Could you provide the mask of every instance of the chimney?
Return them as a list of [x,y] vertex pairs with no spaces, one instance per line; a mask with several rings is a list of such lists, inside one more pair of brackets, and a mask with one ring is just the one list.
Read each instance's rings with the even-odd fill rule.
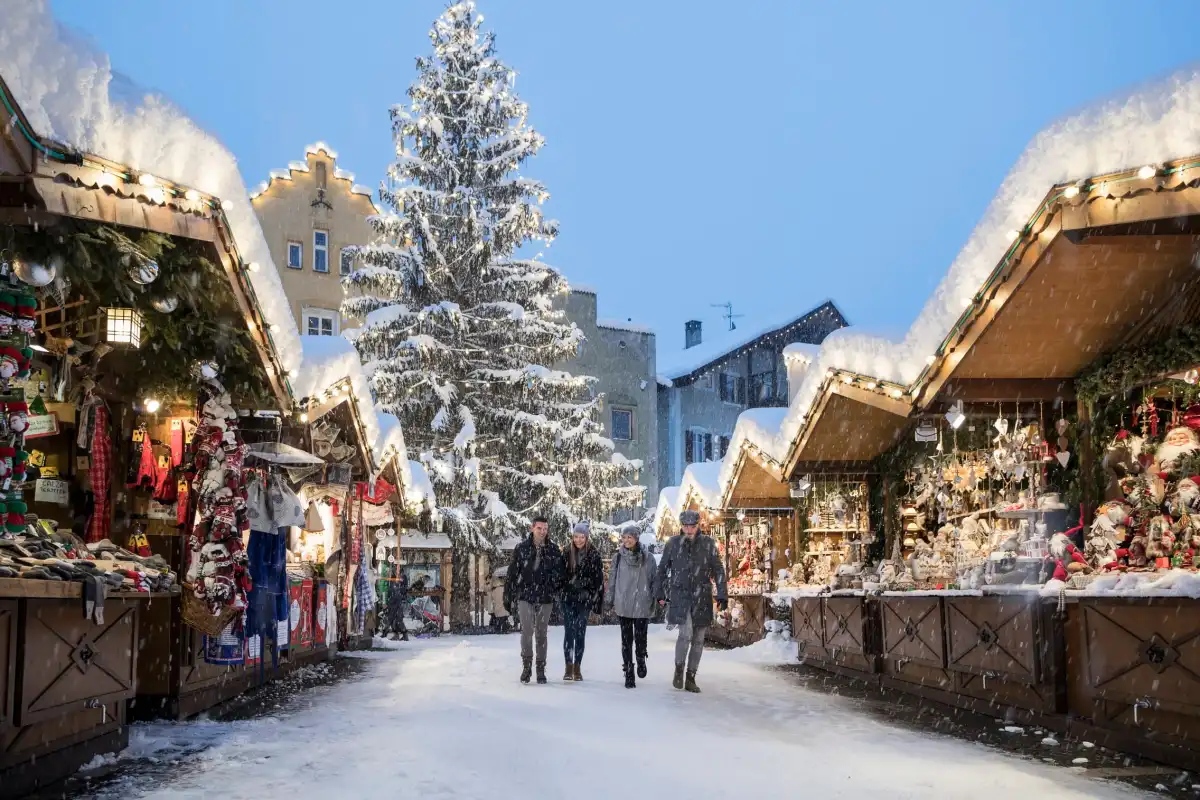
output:
[[702,323],[698,320],[685,321],[685,349],[687,349],[701,344],[702,338]]

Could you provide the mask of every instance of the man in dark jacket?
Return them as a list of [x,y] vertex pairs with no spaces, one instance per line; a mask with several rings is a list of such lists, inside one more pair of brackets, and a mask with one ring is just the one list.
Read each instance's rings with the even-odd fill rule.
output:
[[561,551],[548,537],[548,521],[538,516],[533,522],[530,536],[515,548],[508,571],[505,590],[505,604],[510,610],[516,603],[521,623],[521,651],[523,668],[520,679],[523,683],[529,683],[534,657],[534,640],[536,636],[537,683],[547,683],[545,672],[547,645],[547,629],[554,601],[562,586],[564,568]]
[[391,639],[409,640],[408,634],[404,619],[409,605],[407,576],[401,571],[396,580],[389,584],[386,607],[387,611],[388,624],[391,630]]
[[584,651],[588,617],[593,610],[598,610],[602,595],[604,576],[603,562],[597,549],[589,542],[590,528],[588,522],[579,522],[574,525],[564,556],[564,590],[561,604],[564,623],[564,650],[565,664],[564,681],[582,681],[581,664]]
[[712,585],[716,584],[717,604],[723,612],[728,606],[725,571],[714,540],[699,532],[699,513],[685,509],[680,515],[682,533],[672,537],[665,547],[659,566],[658,579],[660,603],[668,602],[667,624],[679,626],[675,657],[674,688],[699,694],[700,690],[694,681],[703,650],[706,630],[713,622],[713,598]]

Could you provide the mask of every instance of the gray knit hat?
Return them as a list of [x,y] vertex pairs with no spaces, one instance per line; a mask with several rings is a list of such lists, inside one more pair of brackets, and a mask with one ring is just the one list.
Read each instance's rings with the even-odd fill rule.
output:
[[590,524],[584,520],[579,522],[575,523],[572,529],[572,535],[577,534],[590,535]]
[[685,510],[680,513],[679,517],[680,525],[685,526],[698,525],[700,521],[700,516],[698,512],[693,510]]

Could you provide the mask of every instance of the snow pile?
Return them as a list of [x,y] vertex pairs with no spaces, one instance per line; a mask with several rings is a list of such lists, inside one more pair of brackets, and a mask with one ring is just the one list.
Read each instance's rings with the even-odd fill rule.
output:
[[[1172,569],[1165,572],[1151,573],[1119,573],[1105,574],[1093,579],[1084,590],[1065,590],[1069,596],[1109,596],[1118,597],[1143,596],[1200,598],[1200,574],[1181,569]],[[1062,581],[1051,580],[1041,590],[1042,596],[1055,597],[1066,587]]]
[[33,128],[40,135],[219,198],[242,260],[262,265],[248,275],[267,323],[272,326],[275,346],[285,370],[298,368],[302,357],[296,325],[259,223],[248,201],[246,188],[232,154],[217,140],[166,99],[140,89],[113,71],[106,55],[94,51],[82,38],[69,33],[53,19],[47,0],[1,0],[0,73]]
[[699,462],[688,465],[685,469],[683,478],[681,482],[679,495],[682,502],[686,504],[693,497],[698,501],[702,508],[719,508],[721,504],[721,485],[719,480],[724,459],[717,461]]
[[756,643],[729,651],[721,656],[738,662],[765,665],[792,665],[798,663],[799,657],[797,645],[788,632],[781,630],[769,630],[764,637]]
[[659,347],[657,357],[659,374],[663,380],[672,381],[683,378],[728,354],[755,341],[760,338],[777,332],[810,318],[822,315],[841,316],[831,300],[827,300],[815,308],[797,317],[748,332],[737,329],[730,331],[725,320],[712,320],[702,327],[702,342],[690,348],[668,349],[664,346]]
[[424,466],[419,461],[406,461],[411,483],[406,484],[406,497],[411,505],[422,505],[427,508],[436,508],[436,498],[432,483]]
[[617,330],[649,335],[655,335],[655,331],[653,327],[629,321],[625,321],[606,319],[597,319],[596,324],[598,328]]
[[448,535],[441,533],[402,533],[400,542],[401,550],[416,549],[433,549],[446,550],[451,549],[452,545]]

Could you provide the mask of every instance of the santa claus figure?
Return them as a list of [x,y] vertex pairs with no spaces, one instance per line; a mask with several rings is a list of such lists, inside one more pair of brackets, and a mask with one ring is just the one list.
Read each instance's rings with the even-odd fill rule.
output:
[[1056,533],[1050,538],[1049,549],[1049,554],[1046,559],[1048,565],[1053,565],[1052,579],[1062,581],[1066,581],[1070,574],[1088,571],[1090,568],[1084,556],[1065,533]]
[[1093,569],[1109,571],[1123,568],[1117,557],[1117,548],[1115,542],[1102,530],[1093,525],[1086,543],[1085,556],[1088,563]]
[[1178,481],[1175,494],[1171,503],[1171,512],[1174,517],[1181,519],[1186,516],[1194,516],[1200,514],[1200,476],[1192,476]]
[[1163,442],[1155,452],[1155,460],[1158,472],[1169,474],[1176,472],[1180,465],[1180,460],[1183,456],[1192,455],[1200,451],[1200,439],[1195,431],[1187,427],[1182,426],[1171,429],[1166,435]]

